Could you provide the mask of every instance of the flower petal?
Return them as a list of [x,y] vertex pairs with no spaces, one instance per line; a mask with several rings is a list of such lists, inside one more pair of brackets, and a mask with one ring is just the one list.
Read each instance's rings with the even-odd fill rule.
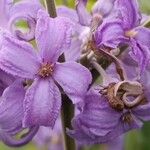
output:
[[73,24],[72,23],[70,20],[70,19],[63,17],[50,18],[47,13],[43,11],[39,11],[38,15],[38,19],[36,29],[36,40],[42,59],[44,59],[44,61],[52,63],[57,61],[58,57],[63,53],[65,49],[68,49],[71,43],[72,27]]
[[91,21],[91,17],[87,10],[86,9],[87,0],[76,0],[76,8],[79,19],[80,24],[85,26],[89,26]]
[[95,40],[98,47],[102,47],[104,46],[112,48],[117,48],[119,45],[120,44],[126,41],[125,37],[124,36],[124,32],[122,28],[122,25],[120,19],[115,19],[110,17],[106,19],[105,19],[103,23],[100,25],[95,34]]
[[120,14],[123,22],[123,27],[125,30],[129,30],[135,27],[140,24],[141,16],[141,14],[139,12],[139,8],[137,0],[116,0],[114,6],[115,4],[114,8],[115,10],[118,9],[120,10]]
[[[27,41],[33,39],[35,36],[35,28],[37,17],[37,13],[39,9],[42,9],[42,6],[38,0],[25,0],[18,2],[14,4],[12,8],[10,10],[9,15],[10,13],[9,27],[15,35],[19,38]],[[26,33],[24,33],[20,30],[16,29],[16,27],[14,27],[16,22],[22,20],[26,21],[29,27],[29,31]]]
[[137,62],[140,68],[140,76],[143,72],[144,73],[145,70],[149,63],[150,59],[150,53],[149,48],[145,45],[139,42],[134,39],[132,39],[131,42],[131,47],[132,45],[131,49],[130,53],[129,53],[132,58]]
[[36,79],[31,86],[27,91],[25,96],[24,105],[24,113],[23,126],[26,127],[37,125],[49,126],[53,127],[57,118],[58,117],[61,106],[61,97],[60,92],[58,88],[53,81],[52,79],[48,80]]
[[138,41],[141,45],[145,45],[145,46],[149,47],[150,50],[150,42],[149,44],[150,38],[150,30],[147,28],[143,27],[139,27],[135,29],[135,32],[137,32],[136,36],[133,38],[137,40],[135,41]]
[[38,59],[36,52],[31,45],[27,43],[16,39],[7,33],[4,33],[3,38],[3,43],[0,52],[0,68],[10,74],[24,78],[28,78],[32,79],[38,71],[40,65]]
[[69,97],[73,102],[74,103],[76,103],[80,101],[86,93],[88,87],[91,82],[92,78],[90,73],[86,68],[79,64],[74,62],[68,62],[64,63],[57,63],[55,66],[54,70],[53,77],[63,89],[64,91]]
[[5,89],[6,88],[10,85],[15,81],[15,78],[9,74],[8,74],[5,72],[1,70],[0,71],[0,97]]
[[138,107],[132,110],[132,111],[134,114],[135,115],[139,118],[144,121],[149,121],[150,119],[150,103],[148,102],[147,104],[138,106]]
[[94,6],[92,10],[93,15],[95,13],[99,13],[103,16],[105,17],[109,15],[111,12],[113,8],[115,0],[97,0],[97,1]]
[[23,101],[25,93],[25,91],[21,81],[17,81],[12,84],[12,85],[5,89],[5,90],[1,98],[0,105],[0,127],[3,131],[11,133],[12,130],[12,132],[18,127],[22,127],[23,109]]
[[79,21],[78,18],[77,14],[75,10],[67,7],[65,6],[59,6],[57,9],[57,15],[62,17],[66,17],[74,21],[74,22],[78,22]]
[[7,28],[7,24],[9,19],[9,11],[13,3],[13,0],[0,0],[0,21],[1,19],[0,23],[0,27],[5,28]]

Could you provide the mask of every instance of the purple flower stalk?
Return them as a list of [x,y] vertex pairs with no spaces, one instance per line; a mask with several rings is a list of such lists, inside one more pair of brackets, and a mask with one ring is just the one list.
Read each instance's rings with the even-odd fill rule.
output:
[[69,62],[61,63],[57,62],[60,55],[68,48],[70,44],[72,27],[72,23],[69,19],[61,17],[54,18],[49,18],[48,14],[43,11],[39,11],[38,16],[37,24],[35,32],[36,41],[38,49],[37,51],[29,44],[23,41],[20,41],[7,33],[3,33],[3,43],[0,52],[0,68],[10,74],[23,78],[30,79],[34,80],[31,86],[27,90],[24,101],[24,111],[23,126],[26,127],[36,125],[40,125],[49,126],[53,127],[59,113],[61,105],[61,95],[59,87],[61,87],[71,100],[75,103],[79,102],[85,94],[88,87],[91,82],[91,74],[86,68],[79,64],[74,62]]

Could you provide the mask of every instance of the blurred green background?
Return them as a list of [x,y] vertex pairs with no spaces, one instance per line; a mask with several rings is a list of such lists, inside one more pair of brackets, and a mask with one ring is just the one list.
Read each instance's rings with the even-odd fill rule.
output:
[[[125,139],[125,150],[150,150],[150,123],[145,123],[144,127],[139,131],[135,130],[130,132],[126,134]],[[31,143],[21,148],[10,148],[1,143],[0,146],[0,150],[17,150],[15,149],[22,150],[37,150],[37,148],[31,141]],[[150,0],[139,0],[141,9],[141,11],[147,14],[150,14]],[[96,145],[96,146],[85,148],[87,150],[105,150],[105,145]],[[68,7],[74,7],[74,1],[76,0],[67,0]],[[89,10],[91,8],[93,4],[96,0],[89,0],[88,6],[87,6]],[[66,0],[56,0],[56,4],[59,5],[60,5],[66,1]],[[41,150],[45,150],[44,148]]]

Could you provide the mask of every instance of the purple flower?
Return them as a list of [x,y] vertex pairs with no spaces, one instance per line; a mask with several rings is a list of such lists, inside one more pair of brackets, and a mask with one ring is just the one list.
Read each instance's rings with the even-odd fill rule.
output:
[[[72,123],[74,130],[69,130],[68,133],[71,137],[75,138],[79,143],[83,145],[87,144],[104,143],[109,142],[113,140],[124,133],[131,130],[132,129],[141,128],[143,124],[143,121],[148,121],[150,118],[150,103],[148,102],[144,104],[140,104],[131,108],[125,108],[120,111],[113,108],[110,104],[110,99],[98,93],[97,86],[95,90],[94,88],[90,90],[84,100],[84,105],[80,114],[74,117]],[[122,103],[118,103],[117,108]]]
[[38,52],[29,44],[23,41],[20,41],[11,36],[7,33],[3,33],[3,43],[2,47],[0,51],[0,68],[5,71],[13,75],[23,78],[30,79],[34,80],[31,86],[27,90],[25,97],[24,104],[24,114],[23,125],[24,127],[36,125],[42,125],[49,126],[53,127],[59,113],[61,105],[61,94],[59,89],[60,85],[63,90],[74,103],[81,101],[91,81],[91,74],[86,68],[79,64],[74,62],[69,62],[61,63],[57,62],[60,55],[68,48],[70,44],[72,27],[72,22],[66,18],[60,17],[54,18],[49,18],[48,14],[43,11],[39,11],[38,16],[37,24],[35,34]]
[[26,144],[31,141],[33,137],[36,133],[38,129],[38,127],[31,127],[27,134],[23,137],[19,139],[18,140],[14,138],[14,136],[24,129],[22,128],[23,110],[23,101],[25,94],[25,90],[21,81],[19,80],[17,80],[11,85],[5,89],[0,99],[1,100],[0,103],[0,140],[2,140],[6,145],[14,147],[22,146],[22,145]]
[[127,0],[116,0],[114,4],[114,12],[112,17],[109,17],[104,20],[101,26],[100,26],[95,34],[94,39],[96,44],[98,48],[109,48],[113,49],[117,48],[122,44],[128,44],[130,50],[130,54],[135,61],[137,61],[140,67],[140,73],[141,73],[146,69],[144,68],[148,65],[150,58],[150,54],[149,50],[150,46],[148,41],[150,41],[150,31],[148,28],[142,27],[140,26],[141,18],[141,13],[140,15],[138,4],[136,0],[131,0],[133,1]]
[[[34,37],[34,33],[36,22],[36,17],[38,10],[42,8],[42,6],[38,0],[32,0],[34,1],[27,0],[23,0],[14,4],[13,5],[13,0],[1,0],[0,3],[0,28],[9,30],[13,32],[15,36],[19,38],[19,39],[28,40],[26,41],[33,39]],[[29,31],[28,33],[24,33],[20,30],[16,29],[15,24],[17,21],[21,21],[19,20],[23,20],[27,22],[29,27]]]

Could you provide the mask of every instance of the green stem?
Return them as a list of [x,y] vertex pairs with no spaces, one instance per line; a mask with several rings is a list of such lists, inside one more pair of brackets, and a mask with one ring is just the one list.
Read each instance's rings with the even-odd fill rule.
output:
[[63,131],[64,129],[63,133],[64,131],[63,137],[64,135],[63,139],[64,137],[64,146],[65,150],[76,150],[76,146],[74,140],[67,135],[66,132],[66,128],[72,129],[70,128],[72,128],[71,124],[71,120],[74,115],[74,107],[69,98],[64,94],[62,96],[63,101],[61,114],[62,115],[61,117],[62,119]]
[[47,8],[49,15],[50,13],[50,17],[54,18],[58,16],[57,15],[55,4],[55,0],[45,0],[46,10]]

